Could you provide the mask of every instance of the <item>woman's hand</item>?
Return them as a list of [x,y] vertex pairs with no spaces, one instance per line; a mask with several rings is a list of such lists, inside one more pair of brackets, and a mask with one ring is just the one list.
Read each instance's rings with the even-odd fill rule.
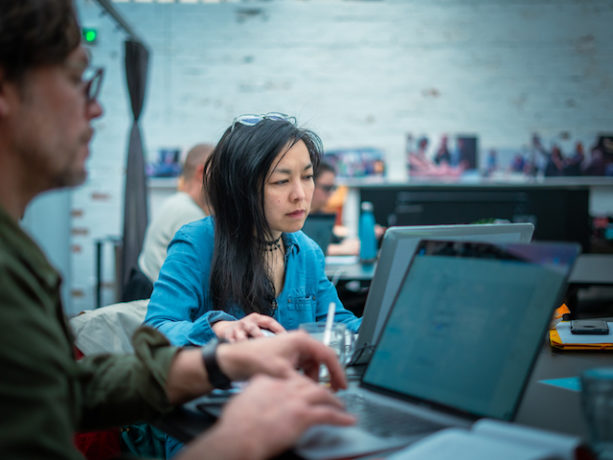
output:
[[252,313],[241,319],[234,321],[219,321],[213,324],[212,328],[218,338],[222,338],[232,342],[242,341],[251,338],[261,337],[265,336],[261,329],[267,330],[273,333],[278,333],[285,332],[285,329],[272,317],[256,313]]

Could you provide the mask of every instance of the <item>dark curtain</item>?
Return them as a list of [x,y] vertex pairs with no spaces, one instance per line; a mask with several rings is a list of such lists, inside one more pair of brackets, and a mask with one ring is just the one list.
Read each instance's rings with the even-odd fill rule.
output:
[[128,88],[133,116],[133,121],[130,133],[128,149],[124,201],[124,212],[120,279],[122,291],[132,268],[136,267],[138,256],[141,250],[148,221],[148,210],[147,183],[142,139],[138,122],[144,103],[148,69],[149,52],[143,44],[137,41],[130,39],[125,41],[125,65]]

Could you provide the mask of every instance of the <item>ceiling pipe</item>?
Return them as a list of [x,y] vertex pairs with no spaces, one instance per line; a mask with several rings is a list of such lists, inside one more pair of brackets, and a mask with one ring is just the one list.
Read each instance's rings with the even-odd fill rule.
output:
[[109,0],[95,0],[114,20],[129,36],[132,39],[139,42],[144,45],[144,43],[138,36],[131,27],[116,10]]

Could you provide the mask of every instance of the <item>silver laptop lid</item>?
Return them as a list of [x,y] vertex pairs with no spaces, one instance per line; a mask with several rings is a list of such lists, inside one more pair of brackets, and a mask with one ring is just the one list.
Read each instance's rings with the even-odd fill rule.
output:
[[530,223],[512,223],[504,224],[446,225],[392,227],[387,230],[384,236],[376,268],[365,304],[362,323],[357,341],[353,361],[354,365],[367,363],[372,353],[372,346],[376,341],[395,295],[417,245],[422,238],[440,239],[468,240],[490,242],[530,242],[534,229],[534,225]]

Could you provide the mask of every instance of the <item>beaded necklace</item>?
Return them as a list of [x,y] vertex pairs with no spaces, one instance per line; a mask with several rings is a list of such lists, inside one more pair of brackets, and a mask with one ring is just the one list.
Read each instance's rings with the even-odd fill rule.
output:
[[271,252],[273,252],[281,248],[281,241],[282,235],[280,235],[276,240],[270,241],[266,241],[264,242],[266,246],[265,250]]

